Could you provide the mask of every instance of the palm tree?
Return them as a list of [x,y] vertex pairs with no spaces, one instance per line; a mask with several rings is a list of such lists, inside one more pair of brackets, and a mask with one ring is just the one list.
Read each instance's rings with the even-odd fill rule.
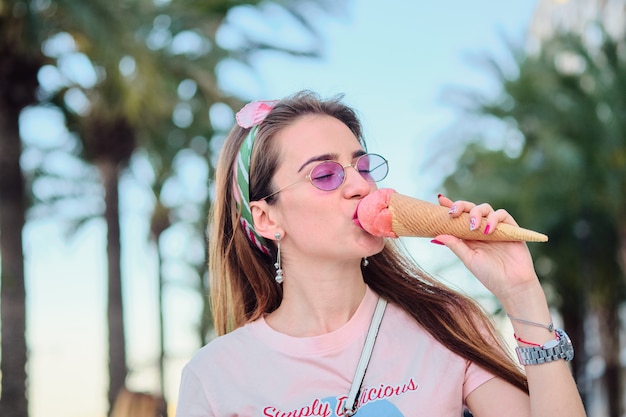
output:
[[[24,223],[26,206],[23,177],[19,165],[21,147],[18,125],[20,112],[25,106],[37,103],[38,70],[46,64],[55,64],[55,59],[42,53],[42,44],[60,33],[70,33],[80,51],[101,58],[98,63],[105,68],[116,67],[124,53],[128,53],[128,46],[136,46],[128,30],[117,30],[132,28],[126,17],[135,15],[130,8],[133,4],[120,7],[109,2],[95,1],[84,3],[58,0],[46,3],[26,3],[19,1],[7,1],[0,9],[0,38],[3,59],[0,65],[2,74],[0,108],[3,115],[0,136],[2,159],[2,182],[0,194],[2,203],[0,226],[2,230],[2,340],[3,346],[2,375],[2,397],[0,401],[0,415],[27,416],[26,386],[25,302],[21,233]],[[130,129],[125,119],[108,113],[101,113],[102,117],[85,130],[91,133],[90,139],[101,133],[107,140],[100,143],[112,144],[111,138],[120,138],[119,147],[101,147],[104,153],[96,157],[107,191],[107,216],[114,219],[117,214],[117,192],[115,179],[119,171],[118,165],[128,153]],[[110,272],[115,276],[119,271],[113,259],[119,259],[119,251],[112,242],[109,246]],[[119,241],[119,227],[110,222],[109,242]],[[112,305],[121,306],[120,298],[115,295],[120,287],[112,279]],[[109,314],[113,323],[121,323],[121,316],[114,307]],[[127,36],[124,42],[115,42],[117,36]],[[117,324],[115,334],[124,335]],[[114,359],[113,363],[123,363],[123,358]],[[123,366],[119,369],[115,374],[124,374]]]
[[[210,179],[214,170],[208,145],[216,133],[222,136],[226,132],[216,132],[206,110],[217,104],[224,105],[234,110],[242,107],[241,99],[223,92],[219,87],[217,66],[227,58],[250,66],[250,58],[260,51],[267,50],[299,56],[317,57],[322,49],[318,36],[306,15],[306,11],[299,8],[301,4],[312,3],[328,7],[333,3],[326,0],[309,1],[295,0],[280,3],[297,23],[297,30],[311,34],[315,42],[305,46],[298,45],[294,46],[285,45],[280,38],[261,40],[241,28],[243,43],[233,48],[222,48],[217,40],[218,30],[229,23],[227,17],[233,7],[231,2],[195,3],[189,4],[173,3],[166,9],[160,11],[159,29],[168,31],[170,41],[158,45],[162,60],[160,65],[170,84],[178,87],[183,84],[194,86],[194,92],[187,97],[179,95],[176,105],[183,104],[190,114],[190,121],[184,126],[177,125],[172,119],[163,119],[160,124],[142,128],[140,136],[149,136],[150,140],[142,141],[143,151],[147,154],[155,173],[155,180],[151,187],[154,194],[155,205],[151,221],[151,240],[156,243],[160,267],[163,261],[159,247],[163,233],[174,223],[188,223],[199,235],[194,239],[206,245],[205,218],[211,203],[209,196],[202,201],[183,201],[180,206],[191,205],[196,206],[193,211],[204,214],[190,221],[179,207],[166,206],[163,202],[161,193],[165,183],[175,175],[174,162],[184,149],[193,149],[196,142],[203,141],[207,148],[203,150],[196,150],[206,162]],[[203,302],[203,311],[198,324],[198,344],[203,346],[207,342],[212,324],[209,313],[206,262],[191,265],[196,271],[198,282],[196,290]],[[181,53],[175,46],[178,36],[192,36],[201,45],[212,45],[207,51],[188,49]],[[161,351],[159,361],[162,387],[164,379],[164,363],[166,359],[163,319],[161,312]],[[161,306],[168,279],[159,268],[159,297]],[[140,30],[149,39],[153,27]],[[178,145],[174,147],[169,139],[174,134],[178,139]],[[252,8],[259,1],[248,1],[243,7]],[[259,11],[259,18],[263,17],[264,11]]]
[[[24,338],[25,318],[23,281],[23,254],[8,251],[6,247],[21,248],[21,231],[25,219],[24,184],[19,166],[20,144],[17,123],[21,109],[38,101],[36,95],[38,70],[45,64],[55,64],[55,56],[45,56],[40,52],[42,43],[60,33],[69,34],[76,44],[76,49],[87,56],[100,77],[94,86],[74,85],[51,93],[48,99],[65,111],[69,129],[78,133],[83,145],[83,157],[96,166],[101,175],[105,205],[109,278],[108,303],[110,358],[110,403],[124,383],[126,372],[121,283],[118,190],[119,179],[137,145],[150,146],[150,126],[158,125],[157,121],[171,117],[174,92],[178,80],[190,78],[196,81],[206,108],[216,102],[226,103],[235,109],[240,101],[220,92],[215,74],[216,64],[228,57],[247,63],[250,56],[256,51],[267,49],[281,50],[288,53],[313,56],[319,52],[315,45],[311,50],[282,46],[279,39],[259,41],[250,35],[243,44],[232,50],[217,48],[216,33],[228,12],[234,6],[232,2],[190,3],[173,2],[160,9],[148,1],[127,2],[122,4],[99,1],[83,3],[66,0],[28,4],[12,0],[0,9],[2,48],[2,89],[0,147],[3,159],[0,195],[2,199],[0,226],[2,230],[3,336],[3,358],[15,357],[16,361],[3,360],[3,396],[0,402],[0,415],[6,402],[12,402],[6,409],[27,411],[25,374],[26,350]],[[169,33],[173,37],[184,32],[199,34],[210,41],[210,52],[188,51],[184,54],[165,49],[173,43],[154,44],[154,31],[168,16],[172,23]],[[67,102],[65,92],[70,88],[82,89],[89,102],[87,108],[77,109]],[[307,31],[315,32],[296,4],[312,2],[294,1],[283,5]],[[123,62],[135,62],[137,70],[123,76],[117,68]],[[255,6],[259,1],[237,2]],[[209,120],[197,119],[196,127]],[[312,3],[332,4],[325,0]],[[162,70],[171,75],[162,77]],[[7,316],[4,312],[10,309],[12,313]]]
[[603,36],[600,44],[592,45],[574,35],[560,35],[542,45],[540,55],[529,55],[516,51],[517,77],[507,77],[501,67],[492,64],[503,91],[497,99],[486,99],[475,94],[468,95],[471,110],[485,126],[485,119],[493,127],[496,120],[503,150],[490,150],[480,143],[484,136],[477,132],[461,139],[472,142],[460,159],[456,172],[446,179],[445,187],[452,193],[488,201],[511,210],[521,223],[545,231],[550,237],[550,244],[533,246],[539,274],[549,291],[576,343],[577,357],[574,368],[584,395],[590,384],[585,379],[586,352],[584,342],[584,319],[592,312],[597,316],[604,349],[601,353],[607,366],[604,376],[610,416],[620,416],[621,402],[619,308],[626,297],[626,273],[620,247],[624,247],[624,221],[621,213],[626,207],[626,144],[623,133],[626,129],[626,95],[626,62],[619,52],[625,45],[624,41],[615,42],[599,29]]
[[[318,53],[317,45],[310,50],[290,49],[270,41],[260,42],[251,37],[244,46],[244,50],[230,51],[221,48],[216,40],[216,33],[232,6],[229,1],[221,3],[171,3],[167,7],[143,10],[133,14],[143,16],[134,27],[132,40],[122,26],[116,32],[115,42],[125,45],[122,51],[100,50],[86,46],[90,58],[96,65],[105,68],[106,78],[86,93],[92,106],[88,116],[67,114],[71,127],[78,133],[84,145],[84,157],[98,167],[104,183],[108,237],[109,281],[110,404],[123,384],[127,373],[124,349],[125,344],[122,307],[118,203],[117,190],[121,170],[125,168],[134,150],[139,146],[150,152],[157,152],[160,161],[154,168],[166,179],[173,160],[180,148],[187,146],[191,139],[199,134],[213,136],[206,110],[216,103],[223,103],[237,109],[242,102],[220,91],[216,74],[216,66],[229,56],[244,62],[257,50],[270,49],[287,53],[313,56]],[[193,81],[198,87],[197,94],[187,101],[194,114],[190,126],[174,126],[171,115],[181,99],[176,97],[179,85],[183,82]],[[157,193],[151,231],[156,242],[168,223],[163,217],[169,210],[162,205]],[[120,76],[115,67],[122,57],[131,57],[136,61],[136,76]],[[184,34],[200,42],[200,47],[179,49],[176,39]],[[177,148],[168,149],[168,139],[172,131],[182,138]],[[306,28],[310,29],[301,13],[293,7],[288,9]],[[208,322],[201,319],[201,340],[205,341]],[[162,303],[164,281],[163,273],[159,272],[160,303]],[[165,350],[163,316],[161,311],[161,349]],[[165,352],[161,352],[159,361],[162,374]],[[160,42],[154,41],[155,33],[165,35]],[[157,182],[154,189],[158,194],[162,185]],[[201,273],[200,288],[206,285]],[[146,54],[146,45],[153,53]],[[205,50],[201,45],[213,45]],[[245,2],[252,5],[259,1]]]
[[[0,402],[0,414],[9,417],[24,417],[28,415],[28,403],[26,395],[27,380],[26,376],[27,352],[25,336],[26,330],[26,319],[22,230],[25,223],[27,205],[24,178],[20,167],[21,145],[19,130],[19,115],[24,108],[36,102],[37,74],[40,68],[50,60],[41,53],[41,43],[51,33],[44,24],[47,19],[55,21],[55,16],[45,15],[50,11],[42,4],[36,5],[19,1],[6,0],[0,8],[0,104],[0,255],[1,259],[0,318],[2,331],[1,338],[2,361],[1,366],[2,382]],[[66,16],[71,13],[61,5],[56,14]]]
[[[18,123],[20,111],[34,100],[33,94],[36,86],[36,77],[29,77],[34,71],[36,58],[22,56],[19,40],[5,32],[8,17],[0,15],[0,54],[3,58],[0,62],[0,254],[1,261],[0,278],[0,316],[2,324],[1,344],[2,360],[1,368],[2,380],[0,403],[0,414],[9,417],[25,417],[28,413],[28,405],[25,393],[27,352],[25,335],[26,321],[24,274],[24,261],[22,231],[25,221],[26,202],[24,188],[24,180],[20,167],[21,144]],[[11,81],[21,77],[25,79],[18,89],[11,85]]]
[[[123,306],[121,256],[122,252],[119,205],[119,184],[121,175],[137,146],[137,129],[143,123],[152,123],[162,117],[168,117],[167,96],[160,93],[167,89],[160,85],[161,77],[152,53],[134,34],[134,29],[140,22],[134,16],[141,17],[146,13],[140,1],[118,8],[114,4],[109,12],[116,17],[115,22],[110,22],[108,40],[110,46],[101,48],[102,38],[93,37],[82,39],[81,46],[95,67],[103,69],[104,73],[99,82],[91,88],[84,89],[90,106],[79,115],[61,101],[58,102],[65,111],[70,129],[77,133],[82,142],[84,151],[82,157],[95,166],[100,174],[104,197],[104,215],[107,233],[107,258],[108,274],[107,309],[109,344],[109,405],[113,404],[117,395],[125,386],[127,374],[126,347]],[[136,70],[139,74],[131,73],[125,76],[118,68],[123,59],[132,59],[136,64]]]

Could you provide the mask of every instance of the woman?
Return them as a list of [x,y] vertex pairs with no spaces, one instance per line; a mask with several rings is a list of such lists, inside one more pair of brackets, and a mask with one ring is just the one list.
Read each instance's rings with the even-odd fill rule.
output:
[[[280,101],[250,103],[237,116],[237,123],[226,140],[217,169],[215,206],[212,214],[209,259],[212,305],[218,337],[198,352],[183,371],[177,416],[339,416],[355,414],[359,416],[461,416],[466,406],[476,417],[507,416],[585,416],[584,409],[566,361],[566,334],[553,331],[548,306],[524,242],[469,242],[442,234],[432,242],[449,247],[500,302],[511,318],[525,365],[525,373],[508,354],[487,316],[475,302],[443,286],[416,266],[395,242],[368,234],[354,220],[358,201],[376,189],[375,182],[387,175],[387,162],[380,156],[367,153],[360,124],[354,111],[336,99],[322,100],[311,92],[302,92]],[[485,217],[490,231],[500,222],[516,224],[506,211],[440,196],[439,203],[449,208],[452,218],[468,211],[472,219],[469,228]],[[536,364],[535,356],[549,356]]]

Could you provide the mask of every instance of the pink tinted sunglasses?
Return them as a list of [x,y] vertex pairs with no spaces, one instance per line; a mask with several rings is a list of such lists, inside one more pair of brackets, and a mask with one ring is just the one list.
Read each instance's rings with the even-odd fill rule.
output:
[[382,181],[387,175],[389,170],[388,165],[388,161],[380,155],[372,153],[368,153],[360,156],[352,163],[344,166],[338,162],[330,160],[323,161],[313,167],[308,175],[304,178],[282,188],[272,193],[261,199],[264,200],[273,196],[286,189],[303,181],[308,180],[315,187],[323,191],[332,191],[337,189],[344,183],[346,175],[345,168],[352,167],[366,180],[372,183]]

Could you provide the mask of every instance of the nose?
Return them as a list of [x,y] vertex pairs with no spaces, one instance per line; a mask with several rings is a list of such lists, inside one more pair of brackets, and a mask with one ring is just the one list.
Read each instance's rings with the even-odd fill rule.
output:
[[343,191],[344,195],[348,198],[357,197],[362,197],[370,193],[373,187],[375,187],[374,183],[365,179],[358,170],[356,166],[352,164],[344,165],[345,180],[344,178]]

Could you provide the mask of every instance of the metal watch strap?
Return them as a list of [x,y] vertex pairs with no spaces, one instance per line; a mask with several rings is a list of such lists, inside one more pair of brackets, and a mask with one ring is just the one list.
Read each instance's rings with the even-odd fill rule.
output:
[[526,347],[528,348],[518,347],[515,349],[520,363],[522,365],[533,365],[542,364],[563,359],[570,362],[574,356],[574,351],[571,341],[563,329],[555,329],[558,338],[549,342],[542,346]]

